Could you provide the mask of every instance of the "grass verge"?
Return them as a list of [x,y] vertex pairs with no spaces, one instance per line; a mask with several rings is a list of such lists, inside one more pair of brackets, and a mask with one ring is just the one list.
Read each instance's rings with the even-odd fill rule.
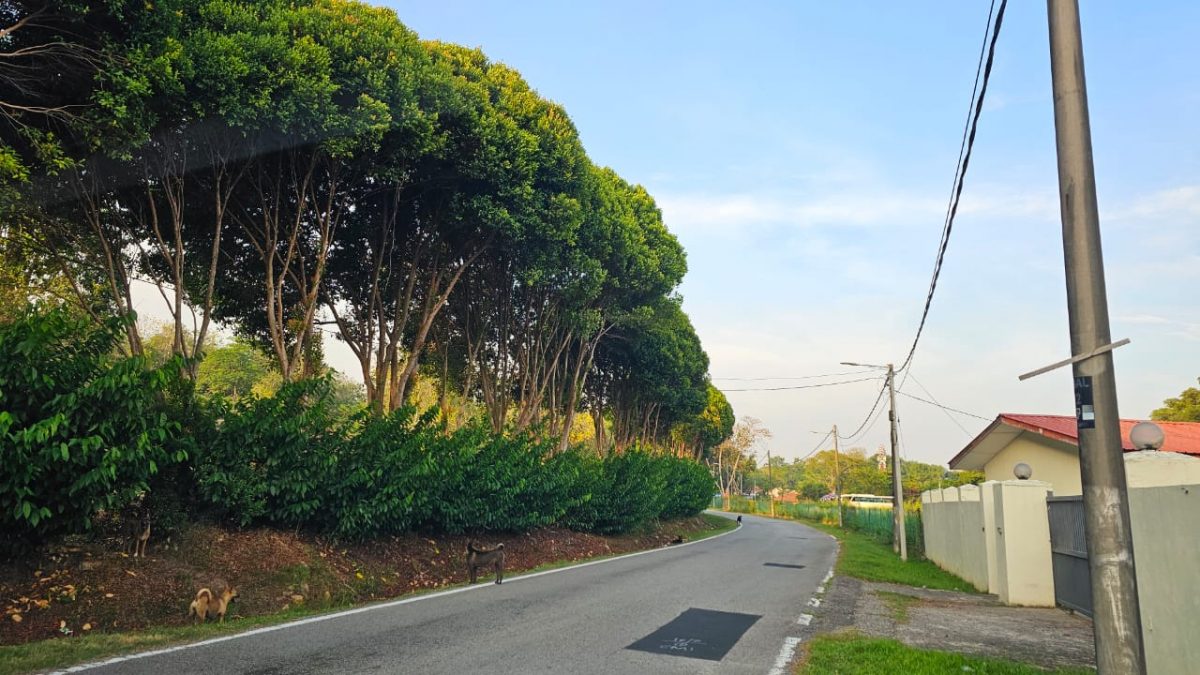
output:
[[938,567],[928,560],[916,560],[902,561],[895,554],[890,545],[882,543],[873,537],[851,530],[805,521],[809,525],[841,540],[841,549],[835,569],[837,573],[869,581],[894,583],[918,587],[974,593],[980,592],[966,581]]
[[[113,656],[202,640],[346,609],[355,605],[348,603],[333,608],[313,609],[297,608],[272,614],[246,617],[223,624],[208,623],[199,625],[152,628],[136,632],[116,633],[96,633],[65,639],[54,639],[0,647],[0,675],[11,675],[67,666]],[[700,515],[709,526],[688,536],[690,542],[718,535],[735,528],[736,522],[728,518],[705,513]],[[593,557],[583,560],[566,560],[539,566],[530,570],[522,570],[516,576],[534,572],[566,567],[584,562],[614,557],[625,554],[614,554]],[[458,583],[411,593],[400,597],[413,597],[465,585]]]
[[963,655],[953,653],[912,648],[894,640],[869,638],[850,632],[818,636],[808,643],[805,657],[801,659],[795,671],[796,675],[824,675],[830,673],[841,675],[875,675],[879,673],[904,673],[908,675],[926,675],[969,672],[975,675],[1043,675],[1050,673],[1057,675],[1094,675],[1094,670],[1079,668],[1063,668],[1047,671],[1037,667],[1006,660]]

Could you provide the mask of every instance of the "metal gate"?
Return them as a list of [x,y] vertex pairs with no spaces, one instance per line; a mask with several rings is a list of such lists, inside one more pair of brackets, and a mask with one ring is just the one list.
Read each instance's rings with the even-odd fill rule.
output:
[[1050,531],[1056,603],[1091,617],[1093,612],[1086,542],[1082,496],[1048,497],[1047,502]]

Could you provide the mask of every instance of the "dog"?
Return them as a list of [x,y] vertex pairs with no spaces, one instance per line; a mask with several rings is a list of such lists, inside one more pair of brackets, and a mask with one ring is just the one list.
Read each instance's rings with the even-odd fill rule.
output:
[[222,624],[228,607],[240,594],[232,587],[227,587],[216,596],[209,588],[200,588],[189,607],[188,614],[189,618],[195,616],[196,623],[204,622],[210,617],[217,617]]
[[685,542],[685,538],[681,534],[677,534],[675,538],[668,543],[671,545],[676,545],[681,544]]
[[736,519],[736,522],[739,524],[743,523],[742,522],[742,515],[738,515]]
[[137,509],[129,513],[124,521],[125,533],[125,550],[135,558],[139,557],[146,558],[146,550],[151,533],[151,517],[149,512],[142,509]]
[[495,584],[502,584],[505,559],[504,543],[500,543],[494,549],[486,549],[476,548],[473,542],[467,542],[467,564],[469,572],[470,583],[474,584],[477,580],[477,568],[490,566],[494,569],[496,577]]

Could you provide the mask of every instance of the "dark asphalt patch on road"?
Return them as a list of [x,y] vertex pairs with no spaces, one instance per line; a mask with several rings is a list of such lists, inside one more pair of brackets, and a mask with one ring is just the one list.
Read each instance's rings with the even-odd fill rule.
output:
[[649,635],[630,645],[627,649],[715,661],[720,661],[746,632],[762,616],[747,614],[690,608],[674,619]]
[[803,569],[806,567],[803,565],[791,564],[771,562],[765,562],[762,566],[768,566],[786,568],[799,569]]

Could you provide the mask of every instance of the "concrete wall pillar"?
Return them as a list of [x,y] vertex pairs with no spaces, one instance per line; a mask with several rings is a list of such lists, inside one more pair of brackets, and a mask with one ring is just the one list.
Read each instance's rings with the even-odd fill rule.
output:
[[995,516],[995,503],[998,498],[998,481],[986,481],[980,485],[980,492],[982,512],[982,539],[987,563],[987,583],[986,588],[987,592],[998,595],[999,591],[997,562],[998,538]]
[[1054,606],[1055,602],[1048,515],[1046,503],[1051,487],[1049,483],[1032,480],[1012,480],[999,482],[993,489],[995,496],[994,524],[996,547],[996,560],[998,584],[997,595],[1004,604],[1030,606]]

